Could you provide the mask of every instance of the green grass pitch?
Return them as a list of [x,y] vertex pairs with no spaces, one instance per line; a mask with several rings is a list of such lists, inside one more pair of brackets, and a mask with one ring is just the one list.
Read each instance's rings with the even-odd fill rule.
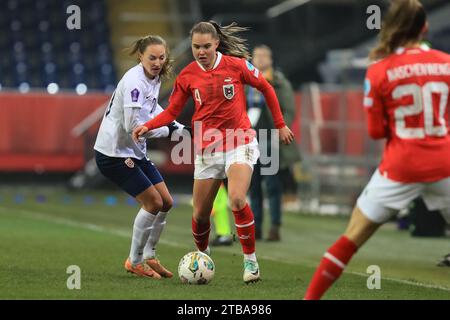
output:
[[[118,192],[114,194],[119,203],[104,203],[106,193],[98,192],[69,194],[50,189],[37,191],[23,191],[18,198],[16,189],[0,189],[0,299],[174,299],[191,300],[210,299],[289,300],[302,298],[313,272],[323,253],[344,230],[348,218],[311,216],[290,212],[283,212],[282,243],[257,242],[257,250],[261,271],[262,282],[246,285],[242,281],[242,258],[240,245],[237,241],[230,247],[213,247],[212,257],[216,266],[215,278],[207,286],[183,285],[178,278],[156,280],[141,278],[126,273],[122,265],[129,252],[130,238],[133,220],[138,209],[136,205],[126,204],[126,196]],[[391,224],[386,224],[358,253],[350,263],[343,276],[325,295],[324,299],[450,299],[450,268],[436,268],[436,263],[450,248],[448,239],[412,238],[408,232],[400,232]],[[190,224],[192,208],[188,205],[179,204],[171,210],[158,250],[159,259],[170,269],[176,273],[178,262],[185,253],[194,250]],[[65,271],[69,265],[78,265],[81,270],[81,290],[69,290],[66,285],[69,275]],[[378,265],[381,271],[381,289],[368,290],[366,268],[371,265]],[[86,203],[86,195],[91,195],[90,203]]]

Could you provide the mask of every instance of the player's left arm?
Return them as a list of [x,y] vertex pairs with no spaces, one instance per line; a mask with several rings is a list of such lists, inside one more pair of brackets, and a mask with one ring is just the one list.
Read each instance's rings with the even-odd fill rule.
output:
[[277,96],[274,89],[263,76],[259,70],[255,68],[252,64],[244,59],[239,62],[241,62],[242,78],[243,82],[252,86],[259,90],[264,96],[266,102],[271,112],[274,122],[276,128],[280,130],[280,140],[285,144],[289,144],[293,141],[294,137],[292,131],[286,126],[281,110]]
[[135,81],[129,77],[125,77],[124,82],[124,92],[123,101],[124,119],[123,126],[126,132],[131,134],[134,128],[140,124],[139,121],[140,121],[139,116],[141,110],[144,103],[144,95],[141,93],[144,92],[144,84],[139,81]]
[[369,68],[365,79],[364,86],[364,99],[363,103],[367,116],[368,134],[374,139],[380,139],[388,137],[389,129],[388,131],[388,126],[382,99],[378,92],[379,92],[379,81],[377,81],[376,74]]
[[280,88],[276,92],[278,96],[279,101],[284,119],[287,124],[292,124],[294,120],[295,112],[295,102],[294,91],[290,82],[286,78],[282,77],[280,83]]
[[124,108],[124,123],[123,123],[125,131],[130,134],[132,133],[133,129],[139,125],[140,125],[139,120],[139,114],[141,110],[140,108],[134,107],[126,107],[128,108]]
[[252,86],[258,90],[263,94],[267,104],[272,114],[275,126],[278,130],[286,126],[281,110],[277,96],[274,89],[263,76],[260,71],[256,68],[249,62],[244,59],[240,60],[241,65],[240,65],[242,73],[242,79],[243,83],[247,84]]

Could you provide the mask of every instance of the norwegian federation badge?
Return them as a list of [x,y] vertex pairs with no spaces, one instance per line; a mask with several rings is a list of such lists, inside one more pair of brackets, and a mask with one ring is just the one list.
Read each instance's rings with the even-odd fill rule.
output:
[[133,160],[131,158],[127,158],[124,162],[129,168],[134,168],[135,165]]

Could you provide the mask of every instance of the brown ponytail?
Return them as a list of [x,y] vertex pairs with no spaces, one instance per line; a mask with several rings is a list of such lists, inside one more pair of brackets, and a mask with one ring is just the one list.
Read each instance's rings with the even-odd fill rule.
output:
[[217,50],[226,55],[242,58],[249,60],[251,56],[247,47],[247,41],[244,39],[235,35],[235,34],[241,32],[249,30],[247,27],[240,27],[234,22],[227,26],[220,26],[217,22],[213,21],[208,22],[198,22],[190,31],[191,40],[194,33],[207,34],[211,34],[213,38],[219,40],[219,45]]
[[137,62],[140,62],[139,55],[144,53],[146,49],[149,45],[162,45],[165,47],[167,58],[165,63],[161,70],[160,75],[161,78],[170,78],[173,73],[172,68],[173,70],[173,62],[170,57],[170,52],[165,40],[161,37],[157,35],[149,35],[139,39],[134,42],[128,50],[130,56],[136,55]]
[[384,58],[394,52],[395,49],[410,42],[419,41],[421,36],[421,33],[426,22],[426,13],[421,3],[417,0],[393,0],[389,8],[383,23],[379,36],[379,40],[377,45],[369,54],[369,59],[373,61]]

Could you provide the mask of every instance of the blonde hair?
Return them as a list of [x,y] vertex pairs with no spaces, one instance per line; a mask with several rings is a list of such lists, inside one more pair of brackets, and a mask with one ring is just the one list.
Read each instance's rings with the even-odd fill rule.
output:
[[389,8],[382,25],[377,46],[370,51],[369,55],[369,59],[373,61],[384,58],[394,52],[397,47],[404,45],[409,42],[415,41],[419,41],[422,33],[423,28],[426,23],[426,13],[421,3],[417,0],[393,0]]
[[137,62],[140,62],[139,54],[143,54],[149,45],[162,45],[165,47],[166,55],[166,61],[163,66],[159,75],[162,78],[170,78],[173,73],[172,68],[173,70],[173,62],[170,56],[170,52],[165,40],[161,37],[157,35],[148,35],[135,41],[130,48],[128,48],[130,57],[138,53],[136,56],[137,58]]
[[207,34],[211,34],[213,38],[219,40],[219,45],[217,50],[224,54],[236,57],[243,58],[247,60],[250,59],[250,55],[249,51],[247,47],[247,41],[244,39],[235,35],[235,34],[241,32],[249,30],[247,27],[240,27],[234,22],[229,25],[225,26],[221,26],[213,20],[208,22],[200,22],[193,26],[190,32],[191,40],[194,33]]

